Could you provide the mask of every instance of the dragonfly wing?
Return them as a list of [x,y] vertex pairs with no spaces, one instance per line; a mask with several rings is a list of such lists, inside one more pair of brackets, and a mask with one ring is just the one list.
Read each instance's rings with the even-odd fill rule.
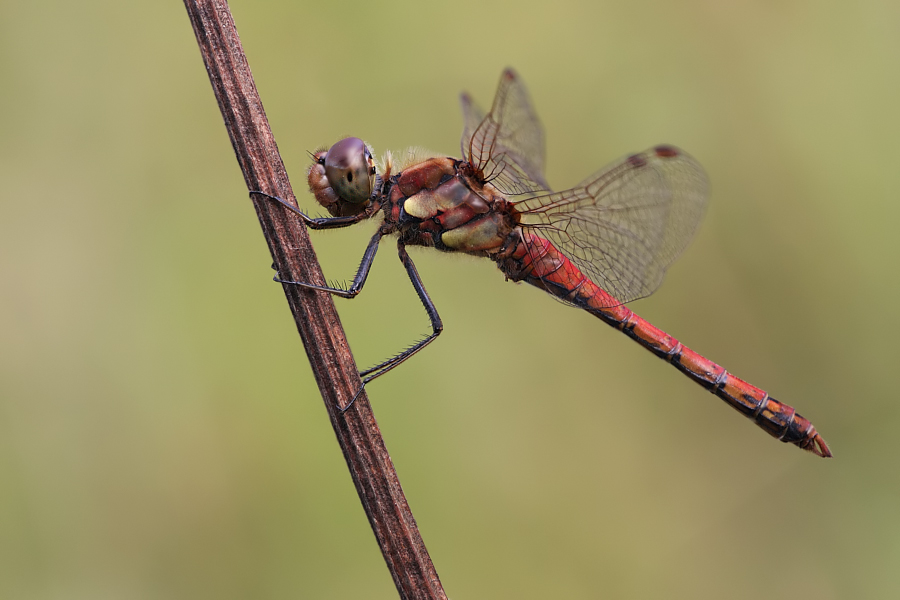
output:
[[462,100],[465,125],[461,143],[464,157],[502,192],[509,195],[529,194],[549,190],[544,174],[545,151],[544,134],[540,122],[531,105],[526,88],[513,69],[506,69],[501,77],[491,110],[486,116],[465,93]]
[[460,97],[460,102],[463,114],[464,123],[464,127],[461,139],[461,155],[468,160],[471,152],[470,143],[476,130],[485,118],[485,113],[474,101],[469,94],[464,92]]
[[530,198],[517,203],[516,207],[523,215],[522,225],[535,230],[563,251],[578,268],[621,303],[648,296],[659,287],[667,269],[686,247],[696,231],[704,213],[708,195],[708,182],[702,167],[689,155],[671,146],[658,146],[644,152],[621,159],[588,178],[574,189]]

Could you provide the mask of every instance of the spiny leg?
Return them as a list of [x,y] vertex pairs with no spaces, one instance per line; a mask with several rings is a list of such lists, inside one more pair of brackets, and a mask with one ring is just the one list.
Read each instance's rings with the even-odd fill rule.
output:
[[[384,234],[380,229],[370,241],[365,251],[361,262],[353,281],[348,289],[324,286],[303,282],[285,280],[281,279],[274,264],[272,269],[276,269],[276,275],[273,280],[280,283],[296,285],[310,289],[328,292],[346,298],[353,298],[358,295],[364,284],[372,265],[380,239]],[[301,218],[304,223],[312,229],[325,229],[346,227],[365,219],[367,215],[363,213],[346,217],[322,218],[310,218],[296,207],[278,197],[259,191],[251,191],[250,196],[259,195],[274,201],[280,204]]]
[[[442,322],[434,305],[427,293],[420,277],[402,242],[398,241],[398,254],[419,297],[425,308],[431,322],[432,333],[392,358],[359,373],[362,378],[362,385],[345,407],[339,409],[342,414],[351,408],[365,388],[366,384],[394,368],[421,350],[438,336],[443,330]],[[377,241],[374,237],[369,247],[377,247]],[[361,280],[365,282],[365,274]],[[380,239],[380,233],[375,235]],[[374,249],[371,256],[374,257]],[[364,264],[366,259],[364,255]]]
[[298,216],[309,228],[317,230],[329,229],[346,227],[357,223],[370,217],[365,211],[356,215],[337,217],[323,217],[313,218],[308,216],[299,209],[283,199],[257,190],[249,191],[250,196],[258,195],[267,198],[280,204]]
[[[346,407],[340,409],[342,413],[351,407],[362,392],[366,384],[394,368],[425,347],[443,331],[442,322],[434,305],[427,293],[419,275],[403,244],[398,241],[398,254],[419,297],[431,321],[432,333],[426,337],[392,358],[359,373],[363,379],[361,388],[353,397]],[[284,284],[289,284],[327,292],[346,298],[354,298],[361,291],[373,263],[379,242],[384,234],[380,229],[369,242],[356,275],[351,285],[347,290],[301,282],[282,280],[276,275],[274,280]],[[251,195],[259,195],[277,202],[300,217],[305,224],[312,229],[325,229],[346,227],[366,219],[369,215],[363,213],[351,216],[327,218],[311,218],[291,204],[280,198],[261,191],[250,191]]]
[[409,277],[430,319],[432,330],[431,334],[395,356],[360,373],[363,378],[363,385],[391,370],[421,350],[436,338],[443,330],[442,322],[434,305],[427,293],[420,277],[402,242],[398,242],[398,251],[400,259],[407,271]]
[[339,409],[342,414],[351,408],[365,388],[366,384],[394,368],[421,350],[436,338],[443,330],[442,322],[434,305],[427,293],[420,277],[402,242],[398,241],[398,254],[419,297],[425,308],[431,322],[432,333],[392,358],[359,373],[362,378],[362,385],[347,405]]
[[373,236],[368,244],[356,274],[351,284],[348,289],[338,288],[318,285],[305,282],[301,282],[285,280],[280,279],[280,274],[276,274],[273,280],[280,283],[287,284],[296,285],[307,288],[331,293],[341,297],[351,299],[356,297],[362,289],[372,266],[378,247],[380,240],[384,234],[380,229]]

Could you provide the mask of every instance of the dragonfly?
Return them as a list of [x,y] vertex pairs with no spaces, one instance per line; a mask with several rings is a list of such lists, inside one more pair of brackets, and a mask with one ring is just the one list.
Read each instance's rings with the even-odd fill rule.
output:
[[750,419],[774,437],[823,457],[832,457],[830,449],[810,421],[763,390],[745,382],[635,314],[624,304],[652,294],[661,284],[667,268],[683,252],[700,224],[708,198],[708,178],[697,160],[672,145],[659,145],[613,162],[569,190],[552,192],[544,176],[544,133],[523,82],[511,68],[503,71],[491,109],[485,114],[467,93],[460,96],[464,122],[460,158],[409,153],[406,161],[396,163],[389,152],[377,166],[371,148],[359,138],[349,137],[313,154],[307,182],[316,200],[332,216],[312,218],[281,198],[254,191],[291,209],[310,229],[343,228],[380,215],[381,225],[368,243],[355,276],[348,287],[332,287],[274,278],[278,281],[353,299],[361,292],[383,237],[395,234],[399,257],[430,320],[432,333],[391,358],[360,373],[364,385],[401,364],[432,342],[443,331],[443,323],[405,247],[421,246],[487,258],[494,261],[508,280],[534,285],[564,303],[589,312],[667,362]]

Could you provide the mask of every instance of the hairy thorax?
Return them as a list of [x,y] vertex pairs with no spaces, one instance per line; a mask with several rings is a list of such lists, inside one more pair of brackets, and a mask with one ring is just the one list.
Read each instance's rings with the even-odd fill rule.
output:
[[499,251],[518,223],[518,212],[490,183],[482,184],[477,178],[468,174],[460,161],[451,158],[443,157],[429,159],[409,167],[392,177],[385,190],[386,200],[384,208],[386,227],[398,232],[403,243],[433,247],[445,251],[458,251],[480,256],[489,256]]

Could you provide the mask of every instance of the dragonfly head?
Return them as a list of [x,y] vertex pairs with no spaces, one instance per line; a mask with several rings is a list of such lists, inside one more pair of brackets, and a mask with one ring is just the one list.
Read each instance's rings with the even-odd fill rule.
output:
[[315,162],[310,168],[308,176],[311,191],[315,194],[317,201],[336,216],[356,214],[365,210],[371,200],[375,183],[376,169],[372,153],[368,146],[359,138],[349,137],[337,142],[326,151],[317,152],[313,156]]

